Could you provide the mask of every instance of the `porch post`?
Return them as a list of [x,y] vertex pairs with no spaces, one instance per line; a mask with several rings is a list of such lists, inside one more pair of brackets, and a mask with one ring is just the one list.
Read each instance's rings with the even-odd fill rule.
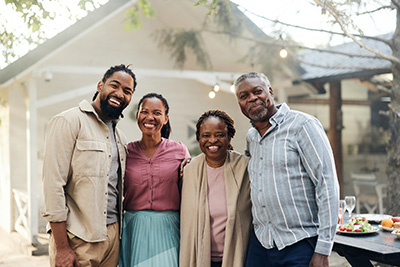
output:
[[330,89],[329,108],[330,118],[329,137],[335,159],[336,168],[340,186],[342,190],[343,182],[343,166],[342,153],[342,135],[343,121],[342,110],[341,85],[341,81],[330,81]]
[[38,228],[38,214],[37,191],[37,167],[38,163],[37,156],[38,152],[37,147],[37,91],[36,82],[34,78],[30,78],[28,86],[29,90],[28,91],[29,97],[27,115],[27,129],[28,127],[27,136],[27,141],[28,145],[27,154],[28,152],[27,159],[27,169],[28,173],[27,177],[28,207],[28,217],[30,229],[29,240],[32,244],[37,244]]

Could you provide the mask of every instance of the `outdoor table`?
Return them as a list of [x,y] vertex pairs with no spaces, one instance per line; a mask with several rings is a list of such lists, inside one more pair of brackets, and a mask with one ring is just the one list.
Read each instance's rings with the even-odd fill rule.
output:
[[390,232],[380,230],[379,232],[362,235],[346,235],[341,233],[335,235],[333,250],[337,252],[341,256],[345,257],[352,267],[362,267],[373,266],[370,261],[374,261],[391,265],[400,266],[400,238],[398,238]]

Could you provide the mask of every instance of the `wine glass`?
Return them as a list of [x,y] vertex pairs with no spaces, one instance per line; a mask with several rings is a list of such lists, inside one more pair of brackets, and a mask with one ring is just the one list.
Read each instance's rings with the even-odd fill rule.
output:
[[339,205],[339,215],[340,223],[343,224],[343,216],[346,210],[346,204],[345,200],[340,200]]
[[351,220],[351,215],[353,210],[355,207],[356,201],[356,197],[354,196],[346,196],[345,199],[345,206],[347,210],[349,213],[349,217]]

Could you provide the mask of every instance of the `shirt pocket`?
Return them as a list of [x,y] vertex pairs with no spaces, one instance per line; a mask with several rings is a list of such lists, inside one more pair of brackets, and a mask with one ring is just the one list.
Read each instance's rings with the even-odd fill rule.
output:
[[109,160],[107,160],[107,148],[105,143],[100,141],[92,140],[81,140],[77,139],[76,148],[72,160],[72,166],[73,176],[92,176],[97,177],[105,175],[109,166]]

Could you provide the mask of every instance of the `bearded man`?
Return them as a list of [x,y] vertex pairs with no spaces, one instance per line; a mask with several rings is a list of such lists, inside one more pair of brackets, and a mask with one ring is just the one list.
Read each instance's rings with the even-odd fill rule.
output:
[[247,133],[247,145],[246,154],[251,157],[248,167],[250,182],[254,231],[247,254],[246,267],[271,266],[320,266],[329,267],[328,257],[332,250],[338,217],[339,204],[339,189],[333,155],[328,139],[321,124],[316,118],[304,113],[290,109],[286,102],[275,106],[273,90],[267,77],[261,73],[251,72],[241,75],[235,82],[236,95],[242,112],[250,120],[253,127]]
[[44,198],[45,202],[43,216],[48,222],[48,229],[50,233],[49,252],[51,266],[117,266],[118,262],[120,229],[122,214],[122,201],[126,154],[126,139],[124,135],[116,126],[120,116],[129,103],[137,85],[135,75],[129,67],[121,64],[108,69],[99,83],[91,104],[85,99],[76,107],[63,112],[53,117],[47,126],[43,174]]

